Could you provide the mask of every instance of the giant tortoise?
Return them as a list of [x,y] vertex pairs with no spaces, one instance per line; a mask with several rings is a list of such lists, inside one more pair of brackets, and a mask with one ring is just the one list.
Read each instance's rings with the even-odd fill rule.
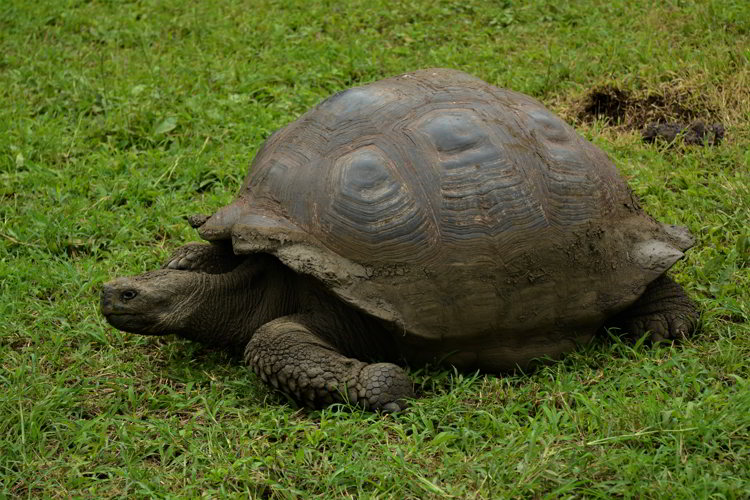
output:
[[191,243],[178,249],[162,269],[104,284],[100,307],[109,322],[120,330],[150,335],[175,334],[239,353],[261,378],[308,406],[319,407],[335,401],[348,401],[373,409],[397,411],[413,393],[411,381],[399,365],[448,364],[460,369],[499,372],[528,366],[536,359],[556,358],[590,340],[603,325],[618,326],[634,335],[649,335],[652,340],[674,339],[693,333],[698,311],[681,287],[665,274],[693,243],[686,228],[659,223],[645,213],[610,159],[532,97],[494,87],[461,71],[429,68],[339,92],[268,138],[255,158],[236,201],[209,216],[194,216],[189,219],[206,243]]

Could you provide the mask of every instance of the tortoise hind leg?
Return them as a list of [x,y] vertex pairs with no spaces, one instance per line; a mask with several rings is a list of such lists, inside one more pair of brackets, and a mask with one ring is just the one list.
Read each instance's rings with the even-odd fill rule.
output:
[[626,333],[639,337],[649,331],[653,342],[684,338],[689,336],[696,330],[699,314],[696,304],[689,298],[682,287],[667,275],[663,275],[648,286],[643,294],[632,306],[621,313],[614,320],[614,325],[619,327]]
[[390,412],[400,410],[405,407],[405,399],[413,397],[412,383],[402,368],[390,363],[380,363],[368,364],[341,354],[334,345],[314,333],[305,325],[304,316],[286,316],[274,320],[260,327],[253,335],[245,350],[245,361],[263,380],[310,407],[319,408],[335,402],[347,402],[358,404],[366,409]]

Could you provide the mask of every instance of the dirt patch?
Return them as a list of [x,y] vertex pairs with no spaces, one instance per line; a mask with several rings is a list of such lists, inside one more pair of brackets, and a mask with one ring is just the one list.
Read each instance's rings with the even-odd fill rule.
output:
[[576,105],[576,119],[582,122],[590,122],[603,119],[613,126],[621,127],[628,130],[638,130],[644,132],[644,140],[650,141],[661,139],[672,141],[681,137],[688,144],[718,144],[724,136],[724,128],[715,118],[717,112],[701,96],[682,87],[667,86],[655,92],[643,93],[632,92],[613,85],[605,85],[596,87],[583,96]]
[[679,122],[659,123],[653,123],[646,126],[642,131],[643,141],[651,143],[661,141],[672,144],[676,143],[681,140],[684,144],[691,145],[706,145],[715,146],[721,143],[726,129],[719,123],[707,125],[701,120],[696,120],[695,122],[688,124]]
[[629,108],[631,107],[631,100],[629,94],[623,90],[612,87],[602,87],[591,91],[585,98],[583,104],[583,108],[578,117],[584,121],[593,121],[594,119],[603,118],[609,119],[613,123],[619,123],[623,121]]

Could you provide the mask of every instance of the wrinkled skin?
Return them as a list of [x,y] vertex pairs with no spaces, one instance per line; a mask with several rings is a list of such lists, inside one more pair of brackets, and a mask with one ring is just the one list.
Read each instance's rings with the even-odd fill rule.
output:
[[[133,277],[116,279],[104,285],[101,294],[101,310],[111,325],[123,331],[149,335],[175,334],[239,354],[263,380],[310,407],[321,407],[334,402],[350,402],[372,410],[399,411],[413,395],[412,384],[403,369],[392,363],[404,357],[391,333],[379,322],[346,306],[327,292],[314,279],[293,273],[273,257],[262,254],[237,257],[224,245],[189,244],[177,250],[164,268]],[[678,339],[694,332],[698,316],[696,308],[678,284],[664,276],[655,281],[632,307],[612,320],[612,324],[626,329],[631,335],[640,336],[649,331],[654,341]]]
[[177,250],[164,268],[134,277],[116,279],[104,285],[101,294],[101,310],[110,324],[123,331],[149,335],[174,334],[239,354],[263,380],[286,392],[298,401],[312,407],[321,407],[337,401],[347,401],[372,410],[399,411],[413,394],[412,385],[403,369],[389,362],[366,363],[370,360],[384,361],[397,359],[392,340],[376,321],[345,307],[312,280],[289,271],[274,258],[263,254],[244,257],[235,257],[229,248],[221,245],[190,244]]

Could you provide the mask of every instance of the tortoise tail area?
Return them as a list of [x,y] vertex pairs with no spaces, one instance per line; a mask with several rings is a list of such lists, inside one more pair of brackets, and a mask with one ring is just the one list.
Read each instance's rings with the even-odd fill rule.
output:
[[683,257],[685,252],[694,245],[695,239],[686,227],[665,224],[654,221],[654,227],[650,229],[642,227],[642,219],[638,227],[631,227],[628,232],[633,241],[630,254],[634,262],[640,269],[647,282],[651,282],[664,273]]
[[684,252],[693,247],[695,243],[695,238],[690,232],[687,227],[675,225],[663,224],[662,222],[661,227],[666,237],[672,245],[681,251]]

